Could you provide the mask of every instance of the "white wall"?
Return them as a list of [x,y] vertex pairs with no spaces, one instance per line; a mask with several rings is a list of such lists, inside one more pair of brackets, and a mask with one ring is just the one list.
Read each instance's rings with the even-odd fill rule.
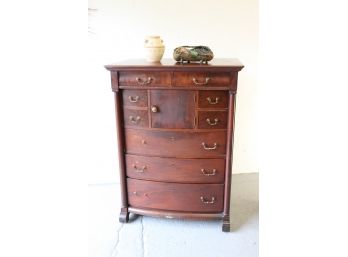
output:
[[113,96],[111,92],[109,74],[103,69],[103,65],[126,59],[143,57],[143,40],[146,35],[160,35],[164,41],[166,48],[164,58],[171,58],[173,49],[181,45],[208,45],[213,51],[216,58],[239,58],[246,67],[239,73],[239,85],[237,99],[233,173],[258,172],[258,168],[256,152],[257,146],[257,109],[256,104],[258,92],[257,83],[258,37],[258,0],[222,0],[218,1],[206,0],[179,0],[175,1],[153,0],[89,0],[89,8],[98,9],[88,16],[90,29],[88,44],[89,44],[89,88],[93,89],[93,108],[88,108],[91,121],[95,130],[99,137],[91,137],[88,147],[93,147],[96,159],[89,172],[89,183],[113,182],[118,180],[116,155],[117,157],[113,101]]

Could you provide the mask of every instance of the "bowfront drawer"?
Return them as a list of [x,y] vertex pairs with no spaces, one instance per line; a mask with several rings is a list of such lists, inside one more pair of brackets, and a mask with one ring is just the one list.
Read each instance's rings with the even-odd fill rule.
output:
[[158,181],[169,182],[192,183],[224,183],[225,163],[225,159],[183,159],[159,157],[148,157],[126,154],[126,170],[127,176],[131,178]]
[[174,79],[173,84],[178,87],[201,87],[199,86],[206,87],[231,87],[232,77],[231,73],[225,72],[174,72]]
[[127,181],[128,195],[128,199],[130,206],[165,210],[185,211],[202,212],[221,212],[223,208],[223,196],[224,184],[184,184],[172,183],[156,182],[132,179],[128,178]]
[[229,99],[228,95],[228,91],[199,91],[198,94],[198,107],[201,108],[228,108],[228,99]]
[[143,127],[147,127],[149,126],[148,117],[148,111],[146,110],[138,110],[128,109],[124,109],[124,122],[125,126]]
[[136,90],[123,90],[122,97],[123,95],[123,105],[127,107],[147,107],[148,105],[148,103],[147,90],[140,90],[134,89]]
[[198,111],[198,128],[205,129],[205,128],[216,129],[223,129],[227,128],[227,111]]
[[120,72],[119,75],[119,84],[121,87],[124,86],[148,87],[155,86],[170,86],[171,84],[171,73],[169,72],[150,72],[152,71],[146,72],[148,71],[140,72],[135,71],[133,72]]
[[150,155],[155,156],[187,158],[218,157],[224,156],[226,151],[226,131],[198,132],[187,131],[183,132],[171,131],[156,131],[132,129],[129,128],[125,130],[126,152],[131,154]]

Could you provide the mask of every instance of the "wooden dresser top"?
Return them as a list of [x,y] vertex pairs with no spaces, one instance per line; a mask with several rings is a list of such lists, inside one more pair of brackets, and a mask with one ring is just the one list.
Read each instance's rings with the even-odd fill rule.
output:
[[211,70],[219,70],[240,71],[244,67],[242,63],[237,59],[228,58],[216,58],[206,64],[197,62],[187,63],[179,63],[172,59],[163,59],[158,63],[152,63],[148,62],[144,59],[132,59],[117,63],[108,65],[104,65],[106,69],[111,71],[124,70],[145,70],[149,69],[154,70],[206,70],[204,69]]

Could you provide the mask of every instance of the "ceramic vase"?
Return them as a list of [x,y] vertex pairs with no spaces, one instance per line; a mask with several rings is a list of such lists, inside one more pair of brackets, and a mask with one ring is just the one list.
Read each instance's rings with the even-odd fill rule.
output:
[[144,43],[145,53],[146,60],[149,62],[160,62],[163,56],[165,48],[163,41],[160,37],[161,36],[147,36]]

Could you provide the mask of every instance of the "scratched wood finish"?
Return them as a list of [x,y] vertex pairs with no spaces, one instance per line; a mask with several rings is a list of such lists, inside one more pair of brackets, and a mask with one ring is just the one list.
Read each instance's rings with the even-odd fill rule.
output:
[[197,212],[221,212],[223,209],[223,191],[224,187],[223,184],[191,184],[169,183],[139,180],[127,178],[128,197],[130,206],[135,207],[153,208],[157,209],[166,210],[188,211]]
[[151,157],[126,154],[126,172],[128,177],[138,179],[168,182],[191,183],[224,183],[225,163],[225,158],[215,159],[181,159],[177,158]]
[[[230,201],[233,135],[238,73],[244,66],[236,59],[220,59],[216,58],[207,64],[193,63],[185,64],[177,63],[165,58],[159,63],[150,63],[139,60],[131,60],[121,63],[104,66],[110,71],[112,90],[115,94],[116,122],[117,128],[121,197],[122,203],[119,221],[128,222],[129,213],[169,218],[202,219],[223,219],[222,231],[230,231]],[[216,117],[219,121],[214,125]]]
[[125,130],[126,148],[126,152],[132,154],[146,155],[168,157],[188,158],[217,157],[221,157],[225,155],[226,149],[226,131],[198,132],[156,131],[132,129],[128,128]]
[[194,128],[195,113],[194,110],[195,106],[194,97],[195,93],[193,91],[173,90],[151,90],[151,95],[150,99],[151,103],[151,108],[157,108],[157,112],[153,112],[151,109],[151,113],[152,127],[155,128],[182,128],[180,129]]

